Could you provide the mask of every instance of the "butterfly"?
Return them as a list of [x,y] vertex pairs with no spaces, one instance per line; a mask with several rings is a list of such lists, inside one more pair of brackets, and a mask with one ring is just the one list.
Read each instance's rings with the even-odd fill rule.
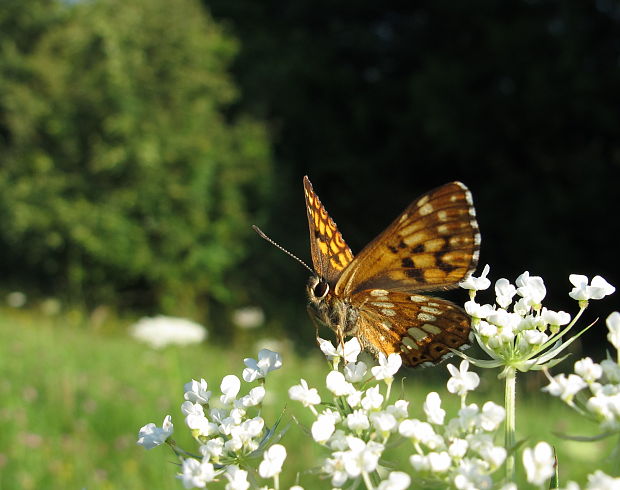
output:
[[345,242],[335,223],[328,214],[306,176],[303,181],[310,236],[311,253],[314,273],[309,279],[307,287],[309,313],[314,322],[332,329],[342,344],[345,337],[357,337],[362,347],[374,355],[398,353],[407,367],[434,365],[452,354],[451,349],[467,347],[471,328],[470,319],[462,309],[449,301],[421,294],[429,291],[453,289],[476,269],[481,239],[471,193],[461,182],[451,182],[428,192],[413,201],[388,227],[355,256]]

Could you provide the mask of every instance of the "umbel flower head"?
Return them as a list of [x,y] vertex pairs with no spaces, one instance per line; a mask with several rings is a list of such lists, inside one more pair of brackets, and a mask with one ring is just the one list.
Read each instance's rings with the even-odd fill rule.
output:
[[587,306],[589,300],[603,298],[616,290],[600,276],[596,276],[590,285],[586,276],[571,275],[570,280],[574,287],[569,295],[578,301],[580,310],[573,320],[567,312],[551,310],[541,305],[547,293],[543,279],[538,276],[532,276],[526,271],[517,278],[514,285],[504,278],[498,280],[495,284],[495,302],[491,304],[481,304],[476,301],[476,291],[487,289],[491,284],[487,278],[490,268],[486,265],[480,278],[470,277],[461,283],[461,287],[470,290],[470,300],[464,304],[466,311],[472,318],[472,330],[480,346],[492,360],[479,360],[471,358],[460,352],[457,353],[477,366],[491,368],[503,366],[507,369],[517,369],[521,371],[539,370],[553,366],[565,358],[557,357],[589,327],[565,341],[564,336],[569,332]]
[[171,416],[167,416],[161,428],[149,423],[140,429],[138,443],[148,449],[166,442],[181,459],[179,478],[186,488],[202,488],[211,482],[224,479],[228,481],[226,488],[232,490],[249,489],[249,462],[262,457],[262,461],[258,466],[258,475],[264,478],[273,478],[276,483],[286,457],[286,451],[283,446],[276,443],[283,433],[277,431],[277,423],[272,427],[267,427],[260,410],[266,392],[264,382],[269,373],[282,367],[281,355],[265,349],[259,352],[258,359],[245,359],[244,381],[248,383],[258,380],[259,384],[250,388],[246,395],[240,396],[243,388],[242,381],[234,374],[223,376],[219,388],[220,396],[214,396],[205,379],[191,381],[185,384],[184,401],[181,406],[181,411],[185,417],[185,423],[199,447],[197,453],[191,454],[177,447],[175,442],[171,440],[172,428]]
[[[506,451],[493,443],[493,435],[501,426],[505,413],[503,408],[489,401],[481,407],[466,403],[467,393],[477,387],[479,380],[477,373],[468,372],[469,362],[462,361],[460,367],[447,366],[452,376],[448,382],[448,390],[461,397],[461,409],[457,416],[448,420],[439,393],[433,392],[428,394],[423,404],[425,420],[409,418],[409,402],[402,399],[390,400],[390,390],[393,379],[401,365],[399,355],[379,356],[378,365],[370,368],[356,358],[361,350],[358,340],[354,338],[337,348],[324,339],[319,343],[333,369],[326,376],[325,384],[333,399],[330,403],[328,395],[322,396],[304,380],[289,389],[289,397],[310,409],[314,417],[310,432],[314,441],[323,447],[327,453],[320,468],[334,488],[355,487],[362,479],[367,488],[392,489],[407,489],[412,479],[401,471],[392,471],[375,487],[371,482],[371,475],[381,469],[381,461],[387,448],[403,438],[412,444],[399,444],[399,448],[411,447],[410,464],[414,473],[420,480],[432,481],[441,486],[455,486],[459,488],[488,488],[492,482],[491,474],[500,468],[506,456]],[[322,399],[324,408],[318,410]]]

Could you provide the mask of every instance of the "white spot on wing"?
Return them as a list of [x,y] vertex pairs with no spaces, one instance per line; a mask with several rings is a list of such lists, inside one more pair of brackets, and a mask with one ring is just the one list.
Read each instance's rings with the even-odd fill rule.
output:
[[389,302],[370,302],[370,304],[371,304],[378,307],[389,308],[394,308],[394,304]]
[[420,313],[417,315],[417,319],[424,322],[433,322],[437,320],[438,319],[434,316],[427,313]]
[[421,306],[420,309],[425,312],[433,314],[438,315],[442,313],[442,310],[433,307],[428,305]]
[[396,312],[394,310],[386,308],[383,308],[381,311],[382,314],[386,316],[395,316],[396,314]]
[[434,335],[441,333],[441,329],[433,324],[425,323],[421,328],[427,332]]
[[402,340],[402,344],[410,350],[415,349],[419,349],[418,345],[409,337],[404,337]]
[[375,290],[370,291],[370,295],[373,296],[386,296],[388,295],[388,291],[387,290],[379,289],[373,289]]
[[427,203],[422,206],[419,207],[419,211],[420,215],[424,216],[429,214],[433,212],[434,211],[434,207],[429,203]]
[[408,329],[409,336],[410,334],[416,342],[422,341],[420,340],[426,339],[427,335],[428,334],[419,328],[415,327],[412,327]]

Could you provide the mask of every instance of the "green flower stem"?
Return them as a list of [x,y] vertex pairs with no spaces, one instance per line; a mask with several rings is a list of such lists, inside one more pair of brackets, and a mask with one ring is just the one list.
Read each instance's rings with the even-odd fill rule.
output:
[[368,490],[374,490],[374,487],[370,479],[369,475],[366,471],[362,471],[362,477],[367,489]]
[[506,477],[507,481],[514,481],[515,473],[515,451],[514,453],[516,424],[515,409],[516,377],[516,369],[512,367],[507,367],[505,371],[505,408],[506,412],[505,425],[505,447],[508,454],[506,462]]

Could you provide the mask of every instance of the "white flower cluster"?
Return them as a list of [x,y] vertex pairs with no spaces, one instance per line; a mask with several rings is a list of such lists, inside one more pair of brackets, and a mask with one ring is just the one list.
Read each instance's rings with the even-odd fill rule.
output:
[[[605,431],[615,432],[620,431],[620,364],[618,360],[606,359],[598,363],[593,362],[591,358],[587,357],[577,361],[574,365],[574,373],[567,376],[563,373],[549,378],[550,384],[542,389],[554,396],[559,397],[566,403],[580,412],[587,414],[600,423],[600,427]],[[608,338],[620,357],[620,312],[614,312],[607,318]]]
[[154,317],[145,317],[129,327],[129,331],[132,336],[138,340],[147,344],[156,349],[160,349],[168,345],[188,345],[202,342],[207,338],[208,332],[204,326],[189,320],[182,318],[170,317],[161,315]]
[[553,359],[577,337],[563,343],[561,339],[575,323],[590,299],[600,299],[616,290],[600,276],[595,277],[589,285],[587,277],[573,274],[569,278],[574,287],[568,295],[579,301],[580,311],[571,323],[571,315],[562,311],[557,312],[542,306],[542,302],[547,293],[542,277],[532,276],[526,271],[517,278],[514,285],[504,278],[498,280],[495,284],[495,304],[480,304],[475,301],[476,292],[488,288],[492,283],[486,278],[490,267],[486,265],[480,277],[470,277],[461,283],[461,287],[470,290],[470,300],[465,303],[465,310],[472,318],[472,329],[481,347],[493,360],[473,362],[478,366],[487,367],[511,366],[522,371],[537,370],[557,364],[562,359]]
[[[289,396],[310,409],[316,418],[311,427],[312,438],[331,452],[322,463],[322,472],[331,478],[331,485],[336,488],[361,478],[369,489],[370,474],[379,469],[379,462],[390,440],[401,437],[411,441],[413,448],[410,460],[414,473],[426,481],[432,480],[460,488],[488,488],[492,482],[490,475],[503,464],[507,451],[493,443],[494,432],[500,427],[505,415],[503,408],[489,401],[480,409],[476,404],[465,405],[465,393],[478,387],[479,379],[475,373],[468,372],[468,361],[462,361],[460,369],[448,366],[453,376],[448,383],[448,390],[461,396],[462,407],[456,417],[446,421],[446,413],[441,407],[441,399],[436,392],[429,393],[423,407],[427,420],[409,418],[407,400],[389,401],[390,386],[394,375],[402,365],[398,354],[379,355],[379,365],[369,369],[364,362],[356,360],[360,350],[359,342],[354,337],[339,350],[325,340],[320,340],[322,350],[330,361],[345,360],[341,370],[334,369],[326,376],[326,385],[335,401],[319,412],[316,407],[322,402],[317,389],[309,387],[305,380],[290,388]],[[408,488],[412,480],[405,472],[393,471],[375,488],[396,490]],[[382,393],[380,380],[387,384],[386,393]]]
[[241,380],[236,375],[228,375],[223,378],[220,385],[221,395],[215,400],[205,380],[193,380],[185,385],[184,403],[180,406],[187,426],[198,443],[200,456],[190,456],[185,451],[179,450],[169,438],[172,433],[172,424],[168,415],[161,429],[150,423],[140,430],[138,443],[148,449],[168,441],[182,461],[179,477],[186,488],[202,488],[219,477],[227,479],[226,490],[247,490],[250,486],[248,479],[248,468],[243,469],[247,461],[262,455],[263,459],[258,467],[258,474],[263,478],[277,480],[286,456],[286,449],[281,444],[272,444],[275,434],[274,428],[269,429],[260,415],[260,408],[265,394],[264,379],[270,371],[280,368],[282,364],[280,354],[264,349],[259,352],[257,360],[249,358],[244,360],[246,366],[242,376],[245,382],[250,383],[259,380],[259,385],[250,389],[246,395],[238,397],[241,387]]

